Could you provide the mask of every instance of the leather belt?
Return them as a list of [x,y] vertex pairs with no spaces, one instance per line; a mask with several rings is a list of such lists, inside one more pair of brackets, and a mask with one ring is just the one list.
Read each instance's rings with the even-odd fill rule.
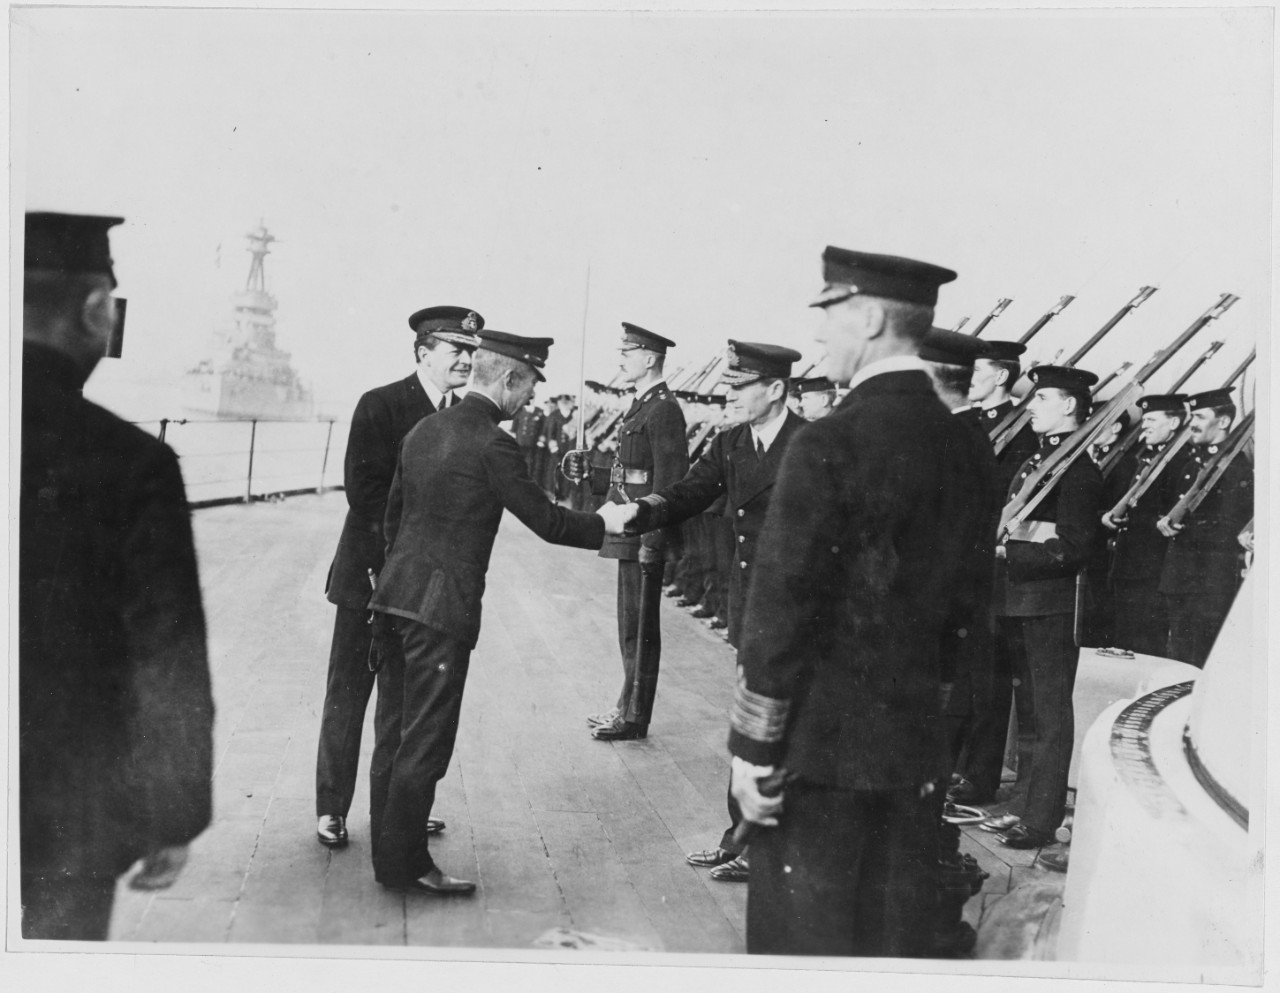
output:
[[643,469],[628,469],[615,462],[610,472],[610,481],[614,486],[623,485],[638,485],[647,484],[650,480],[650,471]]
[[1045,521],[1023,521],[1008,535],[1008,540],[1038,543],[1046,542],[1057,537],[1056,523]]

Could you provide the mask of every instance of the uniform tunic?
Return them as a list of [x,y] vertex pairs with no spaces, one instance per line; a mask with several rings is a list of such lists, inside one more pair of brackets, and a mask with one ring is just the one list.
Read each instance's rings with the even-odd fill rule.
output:
[[[1028,424],[1017,432],[1003,451],[996,456],[997,464],[997,484],[1001,493],[1006,493],[1025,460],[1038,449],[1037,437]],[[981,411],[982,423],[990,434],[1016,406],[1013,400],[1007,400],[1002,403]]]
[[[105,938],[114,880],[135,861],[159,848],[191,842],[210,822],[213,712],[203,613],[189,513],[177,458],[168,446],[82,397],[83,376],[69,358],[29,342],[23,350],[22,449],[18,560],[18,714],[20,865],[27,937]],[[80,923],[79,933],[45,933],[34,918],[47,888],[100,880],[103,899]]]
[[928,951],[935,904],[938,833],[933,804],[921,787],[937,779],[942,748],[937,720],[943,632],[955,610],[969,551],[982,540],[983,470],[967,457],[966,429],[942,406],[922,368],[880,372],[854,386],[832,415],[799,431],[785,452],[759,544],[742,635],[742,670],[731,716],[730,750],[754,765],[783,764],[800,779],[789,787],[780,826],[753,835],[747,930],[748,951],[757,953],[914,956]]
[[[365,714],[376,677],[367,664],[371,638],[366,609],[372,590],[368,572],[380,573],[384,556],[383,521],[401,442],[413,425],[436,410],[416,374],[364,393],[353,412],[344,464],[344,483],[348,509],[326,585],[327,599],[337,607],[333,632],[317,753],[316,780],[316,815],[347,816],[354,794]],[[375,722],[386,727],[380,736],[385,747],[374,755],[374,765],[386,765],[394,753],[400,714],[382,702],[381,695]]]
[[403,722],[400,741],[387,778],[371,783],[373,856],[376,878],[391,885],[420,877],[433,867],[425,831],[437,784],[447,770],[455,740],[469,659],[480,632],[482,599],[490,556],[504,510],[509,511],[538,536],[553,544],[599,549],[605,529],[600,515],[571,511],[549,502],[528,474],[525,461],[514,439],[500,428],[501,410],[488,397],[472,392],[454,407],[422,422],[406,437],[389,496],[385,525],[387,557],[370,608],[394,616],[404,649],[402,661],[392,656],[381,671],[388,674],[379,691],[402,697]]
[[[661,575],[665,557],[678,549],[679,528],[664,528],[641,536],[606,536],[600,556],[619,560],[617,596],[618,634],[625,678],[616,705],[627,722],[648,726],[650,721],[658,676],[661,651],[660,621]],[[630,502],[682,480],[689,468],[683,412],[663,381],[637,396],[620,422],[617,434],[617,461],[623,471],[647,475],[645,481],[610,485],[607,498],[614,502]],[[642,564],[657,574],[644,583]]]
[[[1159,582],[1159,593],[1165,598],[1170,622],[1168,656],[1198,666],[1203,666],[1241,583],[1242,550],[1237,537],[1253,517],[1253,470],[1244,454],[1238,455],[1194,513],[1185,518],[1185,529],[1170,540]],[[1221,449],[1218,444],[1190,446],[1189,457],[1181,464],[1173,500],[1161,513],[1167,513],[1195,481],[1201,468]]]

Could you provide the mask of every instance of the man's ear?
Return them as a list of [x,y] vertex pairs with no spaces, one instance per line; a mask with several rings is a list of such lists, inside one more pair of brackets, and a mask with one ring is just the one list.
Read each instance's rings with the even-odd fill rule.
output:
[[100,286],[90,290],[86,296],[81,308],[80,318],[81,330],[96,341],[100,341],[104,352],[110,340],[115,325],[116,315],[112,292],[109,288]]
[[1010,376],[1010,371],[1006,368],[998,366],[995,371],[996,376],[995,381],[997,387],[1003,387],[1009,382]]
[[882,303],[873,298],[862,298],[862,305],[855,311],[863,318],[860,330],[865,338],[869,340],[879,337],[885,332],[887,325],[887,313]]

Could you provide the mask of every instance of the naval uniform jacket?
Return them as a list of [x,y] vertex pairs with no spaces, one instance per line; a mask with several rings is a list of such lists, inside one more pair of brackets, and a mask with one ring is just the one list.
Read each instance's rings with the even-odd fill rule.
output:
[[388,493],[395,473],[400,446],[407,433],[424,417],[437,412],[415,372],[402,380],[370,390],[360,398],[352,418],[344,464],[345,493],[349,507],[326,584],[327,600],[336,605],[356,610],[365,610],[372,591],[367,570],[377,575],[382,569],[384,553],[383,525]]
[[408,618],[445,634],[472,649],[480,631],[481,603],[489,560],[504,509],[509,511],[538,536],[551,543],[591,549],[600,548],[605,524],[599,515],[568,510],[552,503],[529,476],[524,457],[514,439],[499,427],[503,412],[487,397],[472,391],[456,406],[420,422],[406,437],[388,499],[385,524],[386,560],[369,607],[380,612]]
[[[1029,522],[1052,522],[1057,534],[1043,541],[1009,540],[1006,544],[1006,559],[997,563],[993,611],[996,616],[1042,616],[1076,613],[1077,576],[1095,550],[1101,524],[1103,480],[1097,465],[1083,453],[1064,471],[1051,493],[1026,517]],[[1016,496],[1022,484],[1071,432],[1042,436],[1039,449],[1024,462],[1006,494],[1009,500]]]
[[18,564],[18,726],[21,868],[23,873],[57,877],[118,876],[139,858],[162,847],[188,843],[209,824],[212,810],[212,706],[205,627],[189,511],[177,458],[168,446],[82,397],[83,374],[59,352],[26,343],[23,356],[22,437]]
[[[1023,426],[1013,437],[1003,451],[996,456],[997,466],[997,485],[1001,493],[1007,492],[1023,464],[1038,448],[1038,437],[1028,424]],[[1013,400],[1007,400],[1000,404],[981,410],[981,422],[989,435],[1015,407]]]
[[[623,483],[624,491],[611,484],[607,492],[610,502],[631,502],[679,482],[689,470],[684,414],[664,382],[659,382],[635,398],[619,425],[617,433],[617,461],[625,471],[647,474],[646,482]],[[664,528],[638,536],[606,536],[600,557],[631,561],[638,561],[642,545],[654,553],[659,561],[668,545],[679,548],[679,528]]]
[[[1238,541],[1238,534],[1254,516],[1253,495],[1253,471],[1244,453],[1238,455],[1195,511],[1184,519],[1185,528],[1169,541],[1159,585],[1160,594],[1179,596],[1203,594],[1225,596],[1234,594],[1240,584],[1240,557],[1243,551]],[[1220,445],[1190,445],[1188,457],[1180,463],[1173,494],[1159,514],[1167,514],[1194,482],[1202,466],[1216,454]]]
[[913,788],[936,777],[942,749],[938,726],[941,639],[972,548],[981,541],[983,472],[967,455],[967,430],[940,402],[925,371],[912,369],[879,373],[854,386],[831,415],[798,431],[785,450],[763,530],[748,599],[729,743],[731,753],[757,765],[782,764],[808,781],[850,790]]
[[[1177,500],[1175,488],[1181,474],[1182,462],[1187,458],[1185,451],[1179,453],[1128,511],[1126,519],[1115,536],[1114,556],[1110,578],[1117,588],[1138,583],[1154,588],[1160,577],[1169,542],[1156,528],[1157,521]],[[1132,462],[1120,461],[1112,475],[1120,483],[1109,495],[1103,510],[1108,512],[1133,484],[1141,472],[1161,455],[1167,446],[1166,442],[1156,446],[1143,446]]]
[[513,418],[513,430],[518,446],[523,450],[532,450],[537,448],[541,437],[546,416],[538,407],[531,408],[526,407],[516,412]]
[[645,518],[638,526],[647,529],[677,524],[713,506],[723,497],[725,501],[723,513],[732,520],[735,556],[730,584],[730,642],[735,643],[741,628],[747,588],[770,498],[786,446],[806,422],[787,409],[777,434],[761,460],[757,455],[750,425],[741,424],[717,435],[681,481],[640,500]]

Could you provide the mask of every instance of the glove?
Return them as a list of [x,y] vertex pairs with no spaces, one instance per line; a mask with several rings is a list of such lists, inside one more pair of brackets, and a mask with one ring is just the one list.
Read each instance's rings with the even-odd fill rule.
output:
[[392,616],[378,611],[372,611],[369,620],[372,635],[367,662],[370,671],[375,673],[380,670],[390,652],[399,647],[399,640]]

